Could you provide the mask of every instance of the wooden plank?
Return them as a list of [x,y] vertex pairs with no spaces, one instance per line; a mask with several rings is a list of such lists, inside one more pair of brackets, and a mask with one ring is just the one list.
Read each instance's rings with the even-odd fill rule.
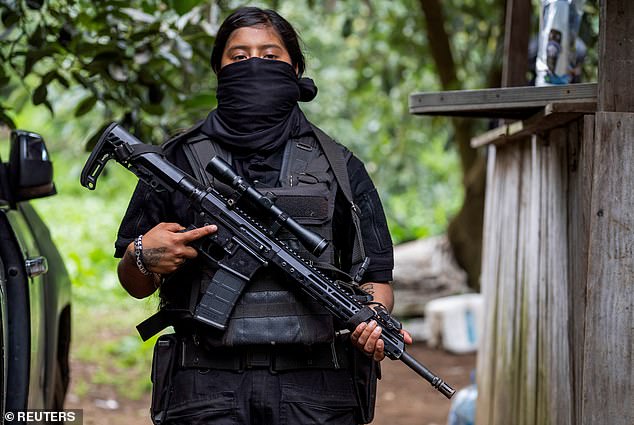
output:
[[584,393],[583,391],[582,425],[598,424],[631,425],[634,421],[634,404],[631,399],[634,392],[634,283],[634,180],[634,113],[621,113],[599,112],[596,116],[595,143],[588,256],[589,260],[583,370]]
[[538,253],[539,261],[537,285],[538,305],[538,315],[537,390],[536,424],[571,424],[569,413],[570,400],[569,363],[570,349],[568,339],[568,309],[567,284],[566,220],[565,195],[567,188],[565,160],[566,154],[566,128],[559,128],[552,131],[546,139],[540,139],[541,143],[537,144],[540,160],[538,164],[540,177],[539,229],[536,229],[540,236]]
[[583,119],[572,123],[569,127],[569,141],[568,166],[569,180],[568,203],[568,263],[570,286],[569,297],[569,304],[571,309],[570,332],[572,352],[572,375],[574,396],[573,423],[581,423],[581,409],[582,405],[584,328],[586,301],[586,290],[588,255],[589,216],[592,187],[591,182],[593,165],[594,115],[586,115]]
[[560,127],[586,113],[592,113],[596,111],[596,102],[586,102],[584,103],[571,103],[549,104],[545,106],[543,110],[524,121],[509,124],[509,130],[506,139],[510,141],[518,139],[534,133],[542,134],[556,127]]
[[536,361],[537,333],[535,325],[538,321],[536,296],[537,282],[538,257],[537,252],[539,233],[534,230],[538,228],[538,215],[539,183],[536,179],[536,153],[533,138],[527,142],[519,144],[521,159],[521,176],[519,222],[518,274],[518,295],[521,299],[518,308],[518,343],[516,357],[516,362],[518,373],[516,388],[518,402],[517,425],[535,425],[536,392],[535,365]]
[[492,144],[501,145],[505,143],[495,143],[499,140],[505,139],[509,133],[509,125],[503,125],[498,127],[497,127],[490,130],[472,138],[470,143],[472,148],[476,148]]
[[478,393],[476,416],[476,424],[488,424],[493,416],[494,384],[494,377],[496,366],[496,351],[497,339],[496,330],[498,303],[497,292],[500,256],[499,241],[502,236],[498,215],[500,204],[501,186],[504,180],[500,178],[496,165],[497,159],[496,146],[489,146],[487,153],[487,169],[484,222],[483,233],[483,259],[481,277],[481,291],[484,302],[484,316],[479,344],[476,369]]
[[599,84],[598,101],[600,110],[614,112],[634,112],[634,2],[630,0],[601,0],[600,5],[599,58],[599,70],[598,74]]
[[595,83],[571,84],[570,85],[537,87],[533,86],[470,90],[447,91],[443,92],[424,92],[411,94],[409,98],[409,112],[413,114],[457,116],[502,118],[514,118],[521,119],[528,118],[549,103],[567,103],[596,102],[597,87]]
[[489,423],[503,425],[508,423],[508,418],[513,418],[517,416],[517,403],[515,386],[518,379],[515,357],[518,336],[516,332],[517,292],[516,286],[517,278],[518,228],[517,212],[519,207],[520,157],[517,147],[512,147],[498,150],[496,168],[500,170],[498,177],[500,181],[500,203],[498,207],[499,227],[500,237],[497,242],[500,246],[499,261],[499,270],[497,278],[497,321],[495,330],[497,342],[495,349],[495,366],[492,416]]
[[531,138],[531,166],[530,179],[531,185],[530,204],[528,208],[530,212],[529,230],[531,251],[529,252],[527,277],[526,300],[526,314],[527,319],[524,324],[526,328],[525,351],[526,355],[525,370],[526,382],[525,406],[526,424],[537,425],[538,385],[539,333],[537,323],[539,323],[539,287],[540,275],[539,271],[540,259],[539,255],[540,233],[533,230],[539,227],[540,219],[540,200],[541,196],[540,173],[541,152],[537,149],[538,143],[538,137],[534,135]]
[[536,382],[536,393],[535,424],[549,424],[549,389],[547,384],[549,372],[548,363],[548,354],[549,328],[547,324],[550,319],[550,312],[547,308],[548,295],[547,286],[548,258],[548,250],[547,235],[549,231],[548,209],[545,191],[549,183],[548,167],[543,166],[548,156],[543,148],[544,140],[536,136],[537,141],[536,146],[539,159],[536,166],[539,177],[539,194],[538,221],[539,245],[537,254],[538,260],[538,270],[536,296],[537,294],[537,319],[535,323],[537,330],[537,341],[535,370]]
[[482,134],[471,139],[471,146],[475,148],[483,146],[487,144],[495,144],[500,146],[513,141],[522,139],[534,133],[538,133],[542,134],[553,128],[561,126],[586,114],[595,112],[596,108],[596,102],[584,102],[582,103],[564,103],[548,104],[541,110],[529,118],[523,121],[518,121],[498,127]]
[[560,127],[550,132],[547,159],[547,163],[549,179],[542,188],[547,195],[548,232],[544,235],[548,244],[548,252],[539,254],[547,257],[548,268],[546,276],[546,286],[547,296],[545,308],[548,312],[549,319],[544,322],[548,328],[546,345],[548,349],[546,364],[549,370],[548,377],[544,383],[548,386],[548,423],[560,425],[572,425],[572,413],[571,351],[569,333],[569,290],[567,240],[567,197],[568,187],[567,168],[568,128]]

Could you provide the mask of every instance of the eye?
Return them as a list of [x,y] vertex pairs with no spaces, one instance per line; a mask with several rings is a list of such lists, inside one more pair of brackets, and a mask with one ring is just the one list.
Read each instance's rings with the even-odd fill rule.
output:
[[265,59],[276,60],[278,59],[278,56],[274,54],[266,54],[262,57]]
[[231,60],[236,61],[246,60],[247,58],[247,56],[243,54],[239,54],[232,56]]

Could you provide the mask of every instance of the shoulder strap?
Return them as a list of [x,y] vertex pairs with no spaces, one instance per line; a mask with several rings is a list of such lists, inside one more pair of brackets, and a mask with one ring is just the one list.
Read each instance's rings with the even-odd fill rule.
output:
[[347,201],[355,208],[355,205],[348,175],[346,162],[347,158],[342,153],[342,147],[346,152],[347,149],[337,143],[329,136],[317,127],[311,124],[311,126],[324,153],[332,169],[338,184]]
[[213,157],[218,155],[228,162],[231,163],[231,154],[227,151],[211,141],[207,135],[203,134],[199,134],[190,138],[184,144],[183,149],[192,170],[196,179],[208,187],[214,183],[214,179],[212,175],[206,171],[207,164]]
[[168,139],[162,144],[163,150],[167,150],[172,148],[175,144],[182,140],[186,140],[194,134],[197,134],[199,129],[203,126],[204,121],[200,121],[192,126],[184,130],[179,131]]
[[332,169],[338,184],[347,201],[350,204],[352,220],[355,227],[355,240],[353,244],[352,261],[353,270],[351,271],[354,281],[360,282],[364,273],[368,266],[370,258],[366,257],[361,231],[360,211],[354,200],[347,169],[348,150],[344,147],[336,142],[319,128],[311,124],[312,128],[321,147]]
[[213,182],[213,176],[206,172],[206,164],[217,154],[227,161],[231,163],[231,156],[230,152],[223,149],[217,144],[212,142],[209,136],[200,131],[204,121],[200,121],[191,127],[177,134],[166,141],[162,146],[164,151],[174,148],[178,144],[180,144],[192,171],[193,177],[206,186],[210,186]]

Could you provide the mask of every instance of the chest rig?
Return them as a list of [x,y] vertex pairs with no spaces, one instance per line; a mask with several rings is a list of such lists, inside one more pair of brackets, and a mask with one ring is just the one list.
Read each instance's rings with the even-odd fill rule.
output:
[[[305,227],[319,234],[329,242],[329,246],[318,258],[307,250],[289,232],[282,228],[277,232],[276,237],[315,266],[326,271],[340,266],[338,260],[340,256],[333,243],[333,220],[336,194],[339,189],[350,200],[353,222],[356,229],[352,252],[353,271],[367,266],[360,237],[359,218],[353,202],[345,165],[351,153],[314,127],[316,137],[309,136],[290,140],[285,147],[277,187],[259,187],[253,182],[260,191],[275,199],[276,205]],[[334,327],[331,315],[313,300],[302,297],[291,289],[293,282],[288,282],[286,276],[273,268],[263,268],[257,272],[247,286],[235,307],[225,331],[221,333],[211,329],[205,337],[212,345],[229,346],[260,344],[312,344],[333,341]],[[164,307],[156,316],[164,316],[159,327],[147,322],[139,326],[140,333],[153,334],[157,331],[148,327],[162,328],[170,324],[165,319],[172,312],[179,312],[178,317],[188,319],[196,304],[212,280],[215,270],[209,264],[201,264],[201,272],[198,277],[189,281],[167,282],[173,289],[161,292]],[[231,164],[231,153],[199,132],[193,133],[189,132],[181,140],[183,150],[195,178],[204,185],[213,186],[227,197],[231,197],[233,191],[204,170],[206,165],[216,154]],[[252,216],[266,225],[274,226],[267,217],[259,216],[257,212],[242,207]],[[170,296],[176,286],[180,289],[180,295]],[[189,289],[190,294],[186,297],[182,296]]]

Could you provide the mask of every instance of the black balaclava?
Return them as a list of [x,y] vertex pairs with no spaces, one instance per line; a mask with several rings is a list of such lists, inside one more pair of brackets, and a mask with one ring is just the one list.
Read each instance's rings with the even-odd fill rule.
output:
[[317,95],[317,88],[310,78],[298,78],[293,67],[284,61],[252,58],[224,66],[218,74],[217,100],[219,105],[210,113],[202,127],[202,131],[231,151],[235,157],[247,158],[255,154],[264,155],[277,150],[291,138],[297,136],[305,130],[307,121],[297,104],[298,101],[310,101]]

